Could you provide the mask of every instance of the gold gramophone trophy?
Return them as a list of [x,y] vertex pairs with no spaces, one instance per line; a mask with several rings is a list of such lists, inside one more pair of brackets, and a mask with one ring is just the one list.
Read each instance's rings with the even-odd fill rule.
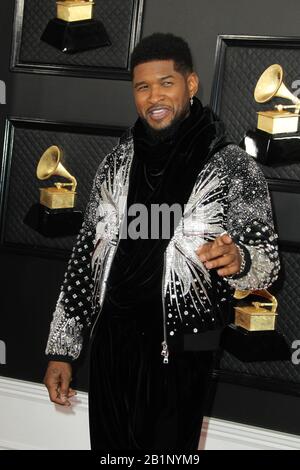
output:
[[56,18],[50,20],[44,32],[41,37],[41,40],[47,43],[65,53],[69,54],[96,48],[111,45],[110,39],[102,22],[93,18],[93,10],[95,3],[93,0],[61,0],[56,2]]
[[[40,188],[40,203],[50,209],[59,209],[74,208],[77,183],[75,177],[70,174],[61,163],[62,152],[60,148],[54,145],[48,148],[43,154],[38,164],[36,173],[38,178],[41,180],[45,180],[55,175],[63,177],[71,181],[68,183],[54,183],[54,187],[44,188]],[[70,190],[65,188],[70,187]]]
[[280,64],[273,64],[264,71],[258,80],[254,92],[254,98],[257,103],[265,104],[274,98],[283,98],[293,103],[291,104],[276,104],[273,109],[257,111],[257,126],[256,130],[249,130],[244,137],[240,145],[243,148],[252,156],[256,158],[262,163],[266,164],[273,163],[281,163],[298,160],[300,148],[298,128],[299,122],[300,100],[295,96],[289,90],[283,81],[284,72]]
[[260,289],[256,290],[248,290],[242,291],[236,290],[233,298],[240,302],[234,307],[234,323],[230,325],[226,328],[222,340],[222,347],[242,361],[249,362],[257,361],[286,360],[291,359],[290,350],[283,335],[275,330],[277,313],[277,300],[270,292],[265,289]]
[[55,145],[53,145],[44,152],[39,161],[36,172],[37,179],[46,180],[54,176],[58,176],[70,180],[67,182],[55,182],[53,186],[40,188],[40,203],[33,206],[32,207],[24,220],[25,223],[45,236],[52,237],[72,235],[77,234],[80,228],[83,219],[81,211],[75,211],[74,208],[76,201],[76,192],[77,182],[74,176],[71,175],[62,164],[62,149]]
[[[291,93],[283,82],[283,68],[278,64],[273,64],[265,70],[257,82],[254,92],[254,97],[257,103],[264,103],[268,102],[274,97],[287,99],[293,103],[292,105],[275,105],[275,110],[259,111],[258,116],[257,128],[268,133],[273,135],[275,134],[294,133],[298,131],[300,100]],[[294,112],[287,111],[294,108]]]

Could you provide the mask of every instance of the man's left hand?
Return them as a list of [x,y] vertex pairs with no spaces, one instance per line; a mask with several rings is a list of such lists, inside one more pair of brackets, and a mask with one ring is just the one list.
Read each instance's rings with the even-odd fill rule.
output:
[[239,272],[241,267],[241,261],[242,261],[240,253],[236,245],[228,234],[223,234],[215,239],[213,242],[206,243],[197,249],[196,253],[207,269],[218,268],[217,272],[219,276],[227,276],[235,274]]

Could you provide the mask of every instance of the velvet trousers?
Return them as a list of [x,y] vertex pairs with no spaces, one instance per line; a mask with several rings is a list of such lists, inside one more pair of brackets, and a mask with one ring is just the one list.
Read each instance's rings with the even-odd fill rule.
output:
[[161,343],[163,339],[162,312],[158,306],[150,305],[129,314],[120,313],[104,305],[91,342],[90,361],[89,413],[91,449],[100,451],[121,450],[197,450],[201,431],[205,403],[209,388],[211,372],[215,354],[211,351],[178,351],[171,353],[168,364],[164,364],[161,354]]

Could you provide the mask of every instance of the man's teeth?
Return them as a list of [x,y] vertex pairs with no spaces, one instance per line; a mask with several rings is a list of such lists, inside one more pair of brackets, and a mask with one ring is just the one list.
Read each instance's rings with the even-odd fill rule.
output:
[[168,113],[168,109],[164,108],[157,108],[159,109],[152,110],[150,114],[154,117],[162,117]]

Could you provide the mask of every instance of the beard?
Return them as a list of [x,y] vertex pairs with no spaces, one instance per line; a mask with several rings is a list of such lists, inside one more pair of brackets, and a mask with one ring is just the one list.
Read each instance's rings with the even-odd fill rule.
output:
[[154,144],[158,144],[172,139],[172,138],[177,132],[179,128],[182,123],[188,116],[190,112],[189,101],[187,104],[178,115],[174,117],[174,118],[169,125],[165,127],[160,129],[156,129],[149,125],[149,124],[145,118],[141,117],[141,120],[145,128],[146,132]]

